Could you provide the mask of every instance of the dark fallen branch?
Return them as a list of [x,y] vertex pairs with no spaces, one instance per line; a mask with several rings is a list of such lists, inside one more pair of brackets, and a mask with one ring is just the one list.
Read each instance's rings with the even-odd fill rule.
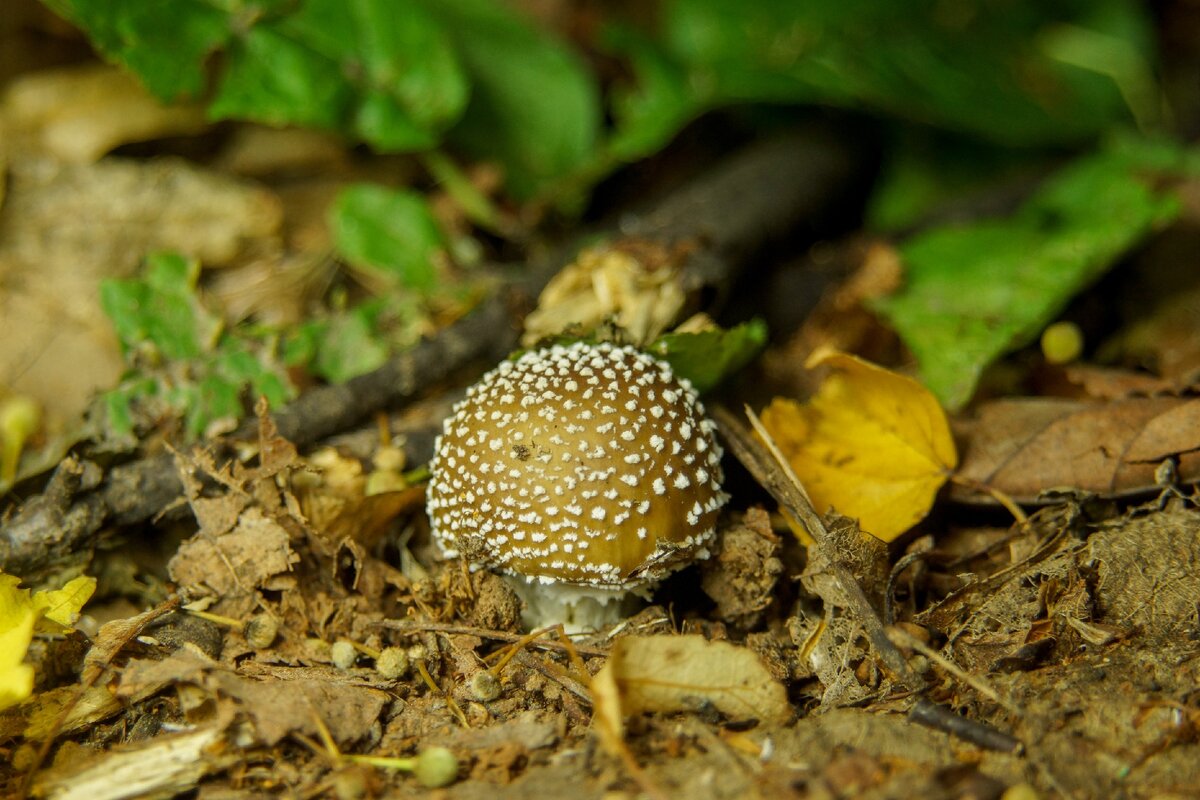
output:
[[1011,735],[984,723],[967,718],[955,713],[947,707],[934,703],[924,698],[918,698],[909,713],[908,718],[915,723],[950,734],[981,748],[1003,753],[1020,754],[1024,749],[1023,743]]
[[[689,243],[683,278],[689,291],[711,286],[725,292],[748,262],[769,244],[784,239],[855,183],[849,179],[857,167],[850,148],[825,132],[810,132],[762,143],[736,155],[640,215],[625,219],[610,235],[666,244]],[[516,344],[523,309],[566,260],[561,255],[509,282],[465,318],[373,371],[341,385],[313,389],[273,415],[280,433],[302,448],[350,427],[377,411],[398,407],[472,362],[495,362]],[[59,466],[42,494],[31,497],[0,523],[0,568],[9,573],[31,578],[57,567],[94,545],[97,532],[106,527],[144,523],[180,503],[181,487],[170,454],[154,454],[112,468],[102,476],[98,468],[70,457]],[[234,439],[252,439],[256,426],[249,422],[232,435]]]

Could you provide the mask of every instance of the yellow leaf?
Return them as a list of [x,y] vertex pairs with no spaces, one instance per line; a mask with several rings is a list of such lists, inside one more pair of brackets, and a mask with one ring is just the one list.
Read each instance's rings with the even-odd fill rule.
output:
[[19,588],[20,579],[0,572],[0,710],[14,705],[29,697],[32,691],[34,676],[34,668],[23,663],[36,626],[46,620],[59,630],[74,623],[83,605],[90,597],[96,586],[95,578],[81,576],[67,583],[62,589],[39,592],[31,597],[29,590]]
[[832,370],[808,404],[777,397],[761,415],[761,420],[807,490],[818,513],[831,510],[858,519],[862,529],[887,542],[907,531],[927,514],[940,487],[957,464],[957,455],[945,414],[932,394],[917,382],[846,353],[827,351],[815,353],[806,366],[826,366]]
[[[0,599],[0,711],[29,698],[33,688],[34,671],[31,666],[22,663],[32,637],[37,614],[31,607],[8,604]],[[4,587],[0,583],[0,595],[5,594]]]
[[41,611],[45,618],[65,628],[69,628],[77,621],[83,606],[91,597],[96,587],[96,579],[88,576],[80,576],[68,582],[62,589],[47,591],[40,591],[34,594],[32,602],[35,609]]

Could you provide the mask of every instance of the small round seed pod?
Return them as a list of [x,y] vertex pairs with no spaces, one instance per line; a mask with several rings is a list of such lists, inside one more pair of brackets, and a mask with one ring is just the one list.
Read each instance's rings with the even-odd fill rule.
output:
[[408,671],[410,667],[410,662],[407,652],[403,648],[392,646],[383,649],[375,661],[376,671],[384,678],[388,680],[395,680],[403,677]]
[[352,643],[346,640],[339,640],[330,647],[330,657],[333,664],[337,669],[344,670],[351,669],[355,664],[357,660],[358,652]]
[[450,785],[456,780],[459,766],[458,758],[449,750],[443,747],[431,747],[421,751],[416,758],[413,772],[418,781],[426,788],[438,788]]
[[719,511],[728,498],[721,490],[721,450],[714,436],[714,427],[689,383],[676,377],[668,364],[628,346],[578,343],[527,352],[515,361],[504,362],[481,379],[454,410],[436,444],[427,499],[434,536],[447,556],[462,555],[474,566],[489,567],[545,587],[565,587],[568,593],[606,600],[628,590],[647,590],[664,576],[698,558],[707,558]]
[[267,614],[257,614],[245,623],[242,633],[247,643],[255,649],[265,649],[273,643],[278,635],[279,623],[277,619]]
[[423,643],[418,642],[407,647],[407,656],[411,662],[415,662],[424,661],[429,658],[429,648]]
[[495,700],[501,695],[501,684],[496,675],[489,670],[484,669],[477,672],[471,678],[470,685],[473,696],[480,702],[490,702]]

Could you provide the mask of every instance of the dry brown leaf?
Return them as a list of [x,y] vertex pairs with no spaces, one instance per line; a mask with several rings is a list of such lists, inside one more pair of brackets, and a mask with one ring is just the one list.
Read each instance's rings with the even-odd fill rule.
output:
[[126,71],[103,64],[88,65],[33,73],[19,77],[10,84],[0,104],[0,130],[18,142],[17,152],[24,156],[42,154],[70,163],[86,163],[94,161],[119,145],[170,136],[196,134],[208,126],[203,107],[182,105],[164,106]]
[[1138,635],[1156,642],[1184,641],[1193,635],[1200,613],[1195,602],[1200,595],[1200,574],[1195,567],[1200,561],[1200,512],[1170,507],[1161,515],[1120,520],[1107,524],[1088,539],[1088,560],[1095,563],[1095,593],[1101,620],[1127,630],[1136,630]]
[[[1165,460],[1175,458],[1178,480],[1188,483],[1200,480],[1200,399],[1167,397],[1129,399],[1107,403],[1031,398],[1000,400],[984,404],[961,432],[965,442],[964,460],[955,478],[1004,492],[1021,502],[1033,502],[1042,491],[1055,488],[1072,488],[1112,496],[1151,490],[1156,486],[1156,472]],[[955,484],[953,496],[966,501],[981,501],[979,492]]]
[[1072,388],[1070,392],[1053,392],[1039,391],[1038,394],[1051,394],[1099,400],[1117,400],[1137,396],[1176,394],[1177,387],[1171,382],[1143,372],[1084,363],[1065,365],[1061,370],[1062,379]]
[[699,635],[675,636],[630,636],[619,639],[614,643],[607,662],[592,682],[599,734],[604,741],[621,738],[623,716],[648,711],[666,712],[695,711],[712,708],[736,720],[754,719],[766,724],[782,724],[792,717],[786,691],[752,650],[729,642],[709,640]]
[[167,686],[184,684],[198,687],[221,703],[231,704],[252,723],[255,742],[268,746],[274,745],[295,731],[313,737],[318,736],[318,717],[339,744],[346,745],[360,740],[368,734],[389,699],[382,690],[353,684],[339,672],[334,679],[315,678],[312,671],[275,668],[272,673],[275,680],[255,680],[241,675],[190,650],[181,649],[162,661],[134,660],[123,670],[117,696],[136,700],[151,696]]
[[[87,687],[73,685],[54,688],[35,695],[20,705],[0,713],[0,739],[9,739],[22,736],[31,741],[38,741],[52,735],[59,736],[68,735],[85,729],[122,711],[124,707],[107,688],[99,686]],[[63,716],[69,705],[70,710]]]
[[256,507],[244,509],[231,530],[215,536],[203,532],[182,543],[168,565],[170,577],[182,587],[206,587],[223,598],[245,594],[262,585],[273,576],[290,571],[300,558],[291,550],[288,533],[276,522],[268,518]]
[[111,327],[99,304],[99,283],[103,278],[131,276],[147,253],[168,250],[194,256],[207,266],[235,261],[253,241],[269,250],[277,245],[282,212],[277,198],[268,191],[208,173],[177,160],[165,159],[144,163],[109,158],[95,164],[66,166],[43,160],[11,162],[4,205],[0,210],[0,315],[7,335],[0,342],[0,387],[37,399],[53,422],[72,423],[96,391],[114,386],[124,368]]

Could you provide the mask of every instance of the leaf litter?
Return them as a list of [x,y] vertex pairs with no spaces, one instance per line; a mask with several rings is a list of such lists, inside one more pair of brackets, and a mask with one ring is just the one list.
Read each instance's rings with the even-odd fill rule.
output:
[[[1006,424],[992,441],[965,426],[928,439],[912,495],[886,511],[855,506],[856,490],[819,505],[806,547],[790,534],[792,520],[754,506],[723,524],[721,546],[701,571],[664,588],[660,601],[605,635],[571,642],[551,632],[520,633],[520,603],[500,578],[432,559],[420,512],[421,494],[392,457],[369,474],[358,460],[331,448],[301,456],[263,422],[258,442],[177,453],[194,526],[179,522],[183,507],[167,510],[154,526],[183,541],[168,569],[187,606],[167,600],[148,613],[86,630],[32,639],[33,697],[0,714],[0,745],[18,770],[45,763],[33,789],[53,798],[196,792],[203,796],[400,794],[419,791],[406,774],[365,767],[367,754],[393,755],[395,770],[411,755],[449,746],[457,759],[448,796],[620,796],[633,789],[621,761],[641,769],[637,789],[700,796],[996,796],[1037,783],[1043,791],[1115,797],[1134,780],[1162,792],[1186,791],[1195,774],[1195,511],[1185,486],[1194,480],[1189,356],[1184,332],[1170,351],[1126,350],[1170,375],[1166,385],[1143,373],[1083,377],[1087,399],[1041,427]],[[956,236],[944,230],[875,252],[876,273],[842,289],[793,354],[825,342],[894,365],[893,338],[865,308],[923,281],[920,242]],[[235,202],[238,227],[203,232],[226,250],[199,254],[206,267],[252,261],[255,282],[281,265],[280,236],[331,246],[322,218],[328,199],[357,176],[348,171],[295,189],[307,214],[300,231],[269,222],[285,192],[252,192],[269,224]],[[670,328],[680,303],[669,269],[648,277],[607,261],[563,291],[554,313],[624,314],[645,338]],[[965,455],[948,498],[984,487],[1025,501],[1060,483],[1045,508],[1010,525],[945,526],[945,505],[924,517],[954,466],[955,450]],[[871,401],[899,401],[899,412],[859,431],[860,447],[899,462],[892,430],[925,414],[929,403],[900,376],[843,355],[843,371],[867,374]],[[943,396],[966,393],[996,350],[1014,346],[1078,288],[1075,274],[1068,290],[1048,290],[995,329],[1005,335],[960,351],[964,371],[938,379]],[[719,3],[679,3],[670,18],[676,38],[658,77],[703,86],[724,52],[694,52],[688,24],[722,32]],[[332,274],[317,262],[294,259],[287,292],[225,284],[242,309],[300,316],[306,290]],[[1157,193],[1128,226],[1076,220],[1090,238],[1114,226],[1120,242],[1084,241],[1085,279],[1174,211]],[[259,133],[259,158],[240,161],[245,173],[266,174],[345,159],[345,151],[310,138],[272,158],[288,132]],[[763,343],[762,327],[680,340],[693,363],[748,360]],[[526,190],[549,179],[529,161],[539,137],[504,138],[502,155]],[[762,74],[716,69],[718,94],[780,98]],[[1024,757],[971,743],[955,719],[1021,740]],[[998,129],[985,121],[993,106],[937,103],[923,115],[965,114],[956,127]],[[884,107],[887,68],[835,103]],[[1013,224],[1051,251],[1062,220],[1053,213]],[[902,717],[913,690],[944,711],[934,731]],[[1085,473],[1056,473],[1068,444],[1080,442],[1094,455]],[[661,84],[670,120],[693,116],[697,100]],[[577,163],[592,132],[589,125],[569,133],[560,169]],[[1024,135],[1036,139],[1063,135],[1037,103]],[[442,65],[453,82],[460,56],[487,54],[471,32]],[[517,37],[559,64],[565,51],[522,27]],[[376,344],[367,317],[339,354]],[[1109,500],[1132,492],[1159,497],[1127,514]],[[461,108],[440,108],[445,115],[418,121],[420,137],[450,123]],[[570,67],[564,80],[586,105],[593,89]],[[218,114],[251,100],[223,84]],[[822,78],[797,68],[798,85],[830,95]],[[340,76],[336,88],[362,103],[357,76]],[[115,252],[121,271],[103,276],[127,277],[141,257]],[[128,163],[114,159],[87,166],[107,179]],[[145,71],[162,52],[121,51]],[[246,53],[219,36],[248,71],[264,53]],[[439,13],[479,22],[470,2]],[[419,208],[423,242],[433,243],[428,216]],[[162,588],[142,586],[129,593],[144,602]],[[106,146],[101,137],[81,149],[95,159]],[[853,330],[836,329],[842,313],[854,313]],[[508,108],[503,133],[523,129]],[[269,17],[254,36],[274,32],[279,18]],[[781,462],[767,479],[791,480]],[[369,454],[393,445],[374,435]],[[794,415],[776,436],[801,428]],[[648,138],[675,131],[660,121]],[[404,265],[419,280],[428,264]],[[797,380],[786,398],[808,394]],[[930,349],[913,346],[927,369]],[[983,477],[968,471],[984,455]],[[14,628],[24,642],[27,613]],[[555,131],[552,114],[534,121]],[[88,3],[60,3],[83,14]],[[1087,133],[1100,123],[1077,118]]]

